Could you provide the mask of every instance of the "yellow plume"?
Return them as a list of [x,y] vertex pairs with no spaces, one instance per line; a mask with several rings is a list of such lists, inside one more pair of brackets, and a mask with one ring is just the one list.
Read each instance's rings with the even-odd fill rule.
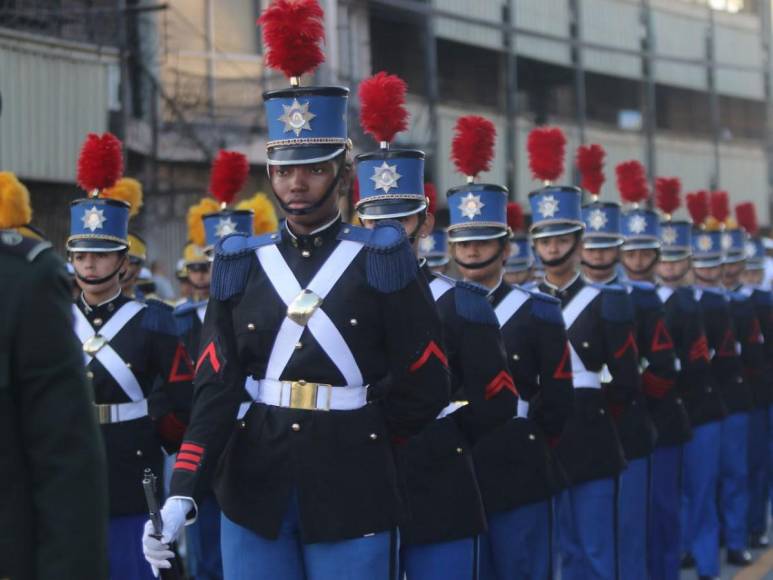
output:
[[211,198],[204,198],[197,204],[190,207],[187,215],[188,233],[188,237],[190,241],[199,246],[204,247],[206,243],[205,231],[203,221],[203,216],[212,213],[218,212],[220,207],[217,201]]
[[119,200],[129,203],[130,207],[130,218],[136,216],[139,212],[143,204],[143,192],[141,183],[134,178],[125,177],[118,180],[114,186],[101,192],[101,197]]
[[278,220],[275,209],[268,197],[263,193],[256,193],[252,198],[240,202],[236,207],[237,210],[251,210],[254,212],[253,221],[253,234],[258,235],[271,232],[276,231],[278,227]]
[[4,171],[0,173],[0,229],[15,228],[26,225],[31,221],[32,213],[29,194],[28,190],[17,178],[12,172]]

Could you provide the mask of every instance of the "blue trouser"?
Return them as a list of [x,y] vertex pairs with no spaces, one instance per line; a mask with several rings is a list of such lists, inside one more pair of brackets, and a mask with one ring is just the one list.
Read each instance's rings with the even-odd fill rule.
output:
[[616,505],[617,497],[615,480],[610,478],[588,482],[576,485],[562,492],[559,502],[558,513],[558,537],[561,560],[561,580],[612,580],[617,578],[617,562],[615,529]]
[[[142,549],[142,537],[145,523],[148,519],[147,515],[137,515],[114,517],[110,518],[108,532],[108,550],[110,573],[110,580],[155,580],[150,566],[145,560]],[[72,533],[78,533],[74,529]]]
[[748,538],[747,528],[748,508],[748,439],[749,417],[748,413],[735,413],[723,419],[721,429],[721,449],[719,479],[719,511],[721,527],[728,549],[741,550],[747,548]]
[[466,538],[461,540],[414,545],[403,545],[400,549],[401,569],[408,580],[473,580],[477,578],[478,559],[477,554],[477,538]]
[[717,495],[719,474],[721,423],[717,421],[698,426],[693,431],[693,439],[685,445],[683,457],[683,491],[682,516],[683,543],[684,549],[694,557],[698,574],[704,576],[719,576],[719,526],[717,510]]
[[620,476],[618,526],[619,565],[627,580],[647,580],[647,542],[649,491],[649,457],[631,460],[627,467]]
[[394,573],[394,556],[396,552],[396,532],[381,532],[361,538],[312,544],[302,544],[300,536],[300,527],[296,502],[294,498],[289,504],[276,540],[267,539],[231,521],[223,514],[221,521],[221,546],[224,577],[230,580],[341,580],[391,580]]
[[551,563],[551,512],[549,500],[523,506],[514,510],[488,515],[488,532],[481,535],[480,574],[481,580],[508,580],[512,579],[543,580],[549,578]]
[[650,504],[650,518],[648,542],[648,558],[650,577],[654,580],[678,580],[680,573],[681,541],[681,521],[680,516],[682,453],[682,446],[658,447],[653,453],[652,464]]
[[757,534],[764,534],[767,528],[768,460],[768,441],[769,435],[768,410],[764,408],[756,408],[749,415],[748,463],[749,491],[748,528],[750,533]]
[[221,580],[223,576],[220,546],[220,534],[221,512],[216,499],[213,494],[208,494],[198,505],[197,519],[194,523],[186,527],[186,544],[189,567],[189,577],[193,580]]

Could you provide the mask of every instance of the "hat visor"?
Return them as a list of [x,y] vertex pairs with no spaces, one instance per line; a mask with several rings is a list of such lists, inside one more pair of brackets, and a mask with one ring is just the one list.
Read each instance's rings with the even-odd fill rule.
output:
[[728,253],[723,256],[722,262],[726,264],[738,263],[746,260],[746,256],[745,256],[744,252],[740,252],[736,253]]
[[465,227],[450,229],[448,231],[448,241],[452,243],[456,242],[473,241],[478,241],[501,238],[509,235],[508,229],[504,227]]
[[763,261],[758,259],[747,259],[746,268],[748,270],[753,270],[755,271],[764,270],[765,266]]
[[113,240],[102,239],[98,238],[90,238],[74,239],[70,238],[65,246],[69,252],[109,252],[122,251],[128,249],[128,243],[124,243]]
[[448,256],[437,257],[433,256],[424,256],[427,265],[431,268],[444,266],[448,264],[450,260]]
[[665,250],[665,249],[661,251],[660,262],[674,262],[683,260],[691,257],[691,251],[684,249],[671,249]]
[[559,236],[568,234],[584,230],[584,225],[577,222],[560,222],[543,225],[533,224],[530,229],[530,238],[535,239]]
[[654,249],[656,250],[661,248],[661,244],[660,241],[654,240],[649,240],[644,239],[640,240],[623,240],[622,250],[625,251],[641,250]]
[[619,247],[623,244],[623,239],[615,236],[594,236],[596,235],[588,236],[586,235],[582,241],[584,249],[603,249]]
[[357,206],[357,212],[360,219],[369,219],[373,220],[384,219],[391,219],[409,216],[421,212],[427,208],[426,200],[423,197],[421,200],[401,199],[380,199],[369,203],[367,199],[359,202]]
[[721,266],[723,262],[722,256],[721,255],[717,256],[693,256],[693,268],[711,268]]
[[277,166],[288,165],[299,165],[319,163],[325,162],[333,159],[345,152],[346,148],[344,144],[327,144],[323,145],[315,144],[307,145],[289,145],[272,147],[267,150],[268,164]]
[[504,269],[506,273],[512,273],[523,272],[528,270],[533,267],[534,264],[532,260],[521,260],[515,261],[509,260],[505,265]]

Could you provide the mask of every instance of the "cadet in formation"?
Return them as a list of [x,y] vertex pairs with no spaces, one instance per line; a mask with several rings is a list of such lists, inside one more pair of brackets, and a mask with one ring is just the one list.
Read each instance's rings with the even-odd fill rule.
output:
[[[448,402],[447,358],[443,350],[440,322],[401,224],[387,221],[369,231],[342,223],[337,199],[348,183],[346,111],[348,90],[337,87],[297,87],[305,68],[269,59],[291,77],[292,88],[267,92],[264,97],[269,125],[268,161],[271,187],[287,217],[278,232],[253,238],[235,234],[223,238],[215,248],[210,296],[201,341],[192,418],[174,470],[171,493],[162,510],[165,531],[161,540],[153,539],[148,521],[143,538],[146,558],[154,567],[167,567],[172,556],[166,546],[197,513],[194,498],[199,478],[218,461],[213,486],[223,513],[221,531],[224,576],[230,579],[273,578],[339,578],[343,561],[351,578],[389,578],[394,572],[397,526],[404,521],[405,507],[401,497],[392,446],[421,431]],[[321,9],[300,19],[283,4],[272,4],[262,16],[269,54],[293,52],[294,46],[277,45],[286,39],[276,28],[323,30]],[[380,400],[368,403],[368,386],[388,381],[389,387]],[[321,39],[311,35],[315,52]]]

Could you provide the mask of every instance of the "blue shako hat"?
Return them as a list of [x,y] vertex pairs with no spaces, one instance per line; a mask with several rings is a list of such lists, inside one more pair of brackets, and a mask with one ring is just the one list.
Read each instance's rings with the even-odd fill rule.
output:
[[470,183],[465,185],[454,187],[447,192],[447,198],[450,222],[448,229],[449,241],[454,242],[500,238],[509,234],[506,211],[508,192],[505,187],[492,184],[484,184]]
[[129,204],[124,201],[95,197],[93,198],[79,199],[72,202],[70,206],[70,234],[66,246],[69,252],[108,252],[124,250],[128,248],[128,227],[130,208]]
[[263,95],[268,131],[267,154],[269,165],[294,165],[318,163],[333,159],[344,153],[349,146],[347,119],[347,107],[349,91],[346,87],[294,87],[285,89],[266,91]]
[[582,217],[585,227],[583,238],[583,246],[587,249],[597,249],[617,247],[623,243],[620,228],[620,205],[613,202],[594,201],[582,207]]
[[764,269],[765,251],[764,243],[760,237],[755,205],[751,202],[745,202],[736,205],[735,209],[737,225],[744,230],[748,236],[748,238],[745,243],[745,249],[746,269],[751,270],[757,270]]
[[556,186],[550,185],[529,194],[529,202],[532,214],[532,222],[529,230],[532,239],[557,236],[582,231],[584,227],[581,208],[582,192],[579,188],[571,186]]
[[692,253],[692,223],[683,220],[675,221],[668,219],[662,221],[660,229],[661,253],[661,261],[678,261],[690,257]]
[[510,242],[510,255],[507,260],[505,266],[505,273],[521,272],[530,269],[534,264],[534,257],[528,236],[522,234],[513,236]]
[[420,238],[419,242],[418,251],[419,258],[424,258],[430,267],[435,267],[442,266],[448,263],[450,258],[447,249],[447,233],[442,229],[435,229],[430,235],[425,238]]
[[360,122],[364,132],[372,136],[380,145],[377,151],[361,154],[356,157],[357,175],[360,188],[360,197],[355,206],[360,219],[391,219],[403,217],[424,211],[428,205],[424,189],[424,152],[417,150],[391,148],[391,143],[397,134],[407,128],[408,112],[405,106],[406,83],[398,76],[380,72],[361,82],[359,90],[360,104]]
[[203,220],[206,242],[205,251],[211,251],[217,242],[223,237],[230,234],[237,233],[245,234],[250,237],[253,233],[253,210],[248,210],[224,209],[218,212],[207,214],[203,216]]
[[763,270],[765,266],[764,264],[765,258],[765,250],[763,242],[761,238],[750,238],[746,243],[745,249],[746,263],[746,269],[751,270]]
[[746,244],[749,237],[744,230],[737,227],[726,229],[722,232],[723,263],[736,263],[746,260]]
[[657,213],[653,210],[642,208],[634,208],[622,213],[621,219],[621,228],[624,239],[622,250],[624,251],[642,249],[658,249],[661,247],[660,236],[660,219]]
[[699,228],[693,228],[692,243],[693,263],[695,267],[702,268],[707,268],[721,265],[723,261],[722,240],[722,232],[719,230],[707,230]]

